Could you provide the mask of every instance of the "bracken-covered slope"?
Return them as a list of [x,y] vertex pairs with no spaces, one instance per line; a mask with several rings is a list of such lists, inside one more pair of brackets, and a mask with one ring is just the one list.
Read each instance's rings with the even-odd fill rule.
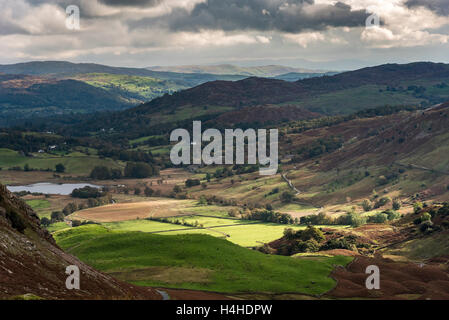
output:
[[[40,227],[38,218],[31,208],[8,191],[5,186],[0,185],[0,299],[23,298],[31,296],[47,299],[161,299],[160,295],[151,288],[136,287],[117,280],[95,270],[59,248],[50,234]],[[80,269],[80,290],[67,290],[65,284],[67,276],[65,270],[68,265],[77,265]]]

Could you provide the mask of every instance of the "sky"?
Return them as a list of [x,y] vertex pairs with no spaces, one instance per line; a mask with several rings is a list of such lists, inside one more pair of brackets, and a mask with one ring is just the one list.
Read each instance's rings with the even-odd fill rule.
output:
[[[0,64],[39,60],[63,60],[75,62],[91,62],[116,66],[139,67],[230,63],[245,66],[277,64],[299,67],[332,70],[345,70],[387,63],[404,63],[418,61],[449,62],[449,0],[207,0],[0,0]],[[76,14],[68,16],[66,9],[70,4],[79,7],[79,30],[74,23]]]

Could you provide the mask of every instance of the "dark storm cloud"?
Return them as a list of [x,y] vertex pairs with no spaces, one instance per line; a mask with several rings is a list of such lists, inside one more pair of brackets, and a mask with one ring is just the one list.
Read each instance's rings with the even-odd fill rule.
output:
[[332,5],[320,4],[315,4],[313,0],[207,0],[206,2],[197,4],[191,12],[184,9],[176,9],[169,15],[162,18],[152,19],[145,19],[129,24],[133,27],[150,26],[154,23],[167,26],[173,31],[195,31],[206,29],[230,31],[241,30],[278,31],[294,33],[304,30],[322,30],[328,27],[352,27],[364,25],[368,15],[365,10],[352,10],[349,5],[339,2]]
[[97,0],[101,3],[111,6],[117,6],[146,7],[150,7],[155,6],[161,3],[163,1],[161,0]]
[[417,7],[425,7],[431,10],[440,15],[445,16],[449,16],[449,0],[408,0],[405,4],[406,4],[406,6],[410,8]]

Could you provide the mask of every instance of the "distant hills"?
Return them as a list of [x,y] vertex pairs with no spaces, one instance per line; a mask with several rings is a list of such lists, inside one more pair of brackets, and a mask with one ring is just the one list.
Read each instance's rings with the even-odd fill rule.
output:
[[40,62],[31,62],[6,65],[0,65],[0,126],[15,124],[27,119],[48,117],[48,116],[121,110],[149,101],[164,94],[193,87],[209,81],[222,80],[230,81],[242,79],[246,76],[228,75],[194,74],[184,74],[168,72],[156,72],[141,68],[121,68],[89,63],[73,63],[62,61],[44,61]]
[[[227,65],[210,67],[210,71],[214,73],[206,73],[207,69],[199,69],[197,73],[193,72],[193,67],[185,73],[165,71],[154,71],[143,68],[134,68],[114,67],[91,63],[73,63],[62,61],[36,61],[7,65],[0,65],[0,94],[0,126],[15,124],[27,119],[40,118],[57,115],[78,114],[126,109],[149,101],[160,96],[200,85],[207,82],[221,80],[232,81],[241,80],[252,74],[271,76],[276,75],[288,81],[295,81],[299,79],[322,75],[321,73],[290,73],[286,75],[278,74],[289,71],[314,71],[280,66],[274,66],[243,68]],[[228,71],[232,74],[223,74]],[[184,70],[180,66],[179,71]]]
[[[49,84],[38,84],[22,89],[1,88],[8,99],[15,98],[14,102],[0,102],[2,112],[25,109],[28,103],[19,103],[20,99],[42,96],[35,105],[43,111],[42,115],[56,106],[66,115],[72,107],[76,114],[82,105],[82,112],[93,112],[105,110],[101,102],[109,106],[109,110],[127,110],[97,115],[86,120],[72,116],[68,123],[76,123],[89,132],[106,128],[113,128],[118,132],[155,134],[159,131],[190,122],[194,119],[201,119],[213,122],[219,127],[221,119],[226,124],[244,123],[248,125],[265,123],[273,124],[290,120],[296,120],[325,115],[341,115],[354,113],[361,110],[389,105],[394,106],[410,105],[426,107],[449,100],[449,64],[421,62],[408,64],[389,64],[330,75],[326,75],[294,81],[254,77],[241,79],[235,75],[186,74],[131,68],[117,68],[93,64],[75,64],[63,62],[34,62],[0,67],[0,72],[19,75],[22,71],[36,74],[40,77],[55,77]],[[73,84],[77,95],[62,95],[61,85]],[[187,83],[201,82],[207,79],[214,80],[186,89]],[[32,114],[34,119],[40,116],[36,113],[18,113],[17,119]],[[44,121],[52,125],[61,120],[57,118]],[[231,78],[235,81],[218,80],[213,77]],[[152,100],[129,109],[134,104],[148,100]],[[269,121],[262,119],[260,115],[272,117]],[[257,107],[258,112],[254,113],[253,107]],[[69,79],[74,82],[60,82]],[[88,86],[83,89],[81,84]],[[70,102],[72,96],[75,101]]]
[[391,64],[368,68],[342,73],[332,76],[325,76],[291,82],[274,79],[258,78],[254,77],[234,82],[220,81],[209,82],[199,86],[156,99],[133,110],[143,113],[157,110],[178,109],[182,107],[199,106],[224,106],[236,108],[258,105],[287,103],[316,112],[324,114],[345,114],[376,106],[406,104],[414,104],[429,105],[449,100],[449,64],[421,63],[404,64]]
[[60,80],[36,76],[20,75],[4,75],[0,74],[0,126],[7,126],[7,125],[36,117],[49,117],[57,115],[76,113],[88,113],[104,111],[111,111],[124,109],[135,105],[124,99],[119,95],[85,83],[85,82],[68,79],[66,80]]
[[289,73],[304,74],[314,74],[319,75],[327,73],[328,71],[289,67],[278,65],[272,65],[248,67],[244,67],[228,64],[222,64],[218,65],[196,65],[174,66],[160,66],[148,67],[147,70],[160,71],[165,71],[181,73],[192,73],[224,75],[240,75],[250,77],[275,77]]
[[[257,126],[264,123],[273,125],[282,122],[331,115],[342,115],[351,114],[365,109],[387,106],[399,106],[410,105],[422,108],[449,100],[449,65],[422,62],[402,65],[391,64],[342,73],[332,76],[326,76],[290,82],[280,80],[254,77],[232,82],[226,81],[212,81],[196,87],[165,95],[149,102],[124,111],[98,116],[82,123],[84,130],[93,131],[114,127],[115,132],[125,132],[133,136],[156,134],[168,131],[175,126],[187,126],[194,119],[206,121],[217,127],[226,124]],[[262,120],[260,115],[265,115],[272,119]]]
[[73,76],[79,74],[98,73],[109,74],[148,77],[164,80],[168,80],[187,87],[195,86],[205,82],[217,80],[227,80],[229,81],[242,79],[244,76],[227,75],[197,74],[193,73],[185,74],[170,72],[159,72],[141,68],[135,68],[115,67],[91,63],[74,63],[62,61],[36,61],[7,65],[0,65],[0,73],[11,74],[44,75],[59,78]]

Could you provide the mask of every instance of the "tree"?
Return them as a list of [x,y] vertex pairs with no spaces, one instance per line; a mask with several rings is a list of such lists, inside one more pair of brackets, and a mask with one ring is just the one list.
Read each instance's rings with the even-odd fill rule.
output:
[[301,240],[305,241],[313,239],[319,242],[320,242],[326,239],[325,238],[323,232],[319,229],[312,226],[308,226],[306,229],[301,232]]
[[137,187],[134,189],[134,194],[136,195],[140,195],[141,193],[141,189]]
[[[210,182],[211,178],[211,174],[210,173],[206,173],[206,178],[207,182]],[[448,187],[449,189],[449,186]]]
[[383,212],[383,213],[387,215],[389,221],[390,221],[400,218],[400,214],[397,212],[391,209],[389,209]]
[[374,208],[376,209],[381,207],[384,206],[390,202],[391,202],[391,199],[388,197],[383,197],[376,201],[375,205],[374,203]]
[[92,170],[90,174],[90,178],[98,180],[106,180],[111,178],[111,174],[110,169],[104,166],[95,166]]
[[293,193],[294,192],[286,191],[281,194],[281,201],[285,203],[291,203],[293,200],[295,196]]
[[59,173],[64,173],[66,169],[64,165],[62,163],[58,163],[55,167],[55,171]]
[[63,214],[66,216],[69,215],[74,212],[78,210],[78,205],[77,207],[76,203],[70,203],[66,205],[63,210]]
[[415,202],[413,206],[414,208],[414,213],[417,214],[423,209],[423,203],[418,201],[419,202]]
[[424,212],[421,216],[421,221],[423,222],[427,221],[431,221],[431,217],[432,218],[430,214],[428,212]]
[[147,178],[157,173],[155,169],[153,167],[146,163],[140,162],[128,162],[125,168],[125,169],[124,173],[126,177],[142,179],[143,178]]
[[356,213],[348,213],[347,216],[349,224],[353,227],[358,227],[366,223],[366,219],[364,218],[360,215]]
[[182,190],[180,186],[179,185],[175,185],[173,189],[173,193],[177,194],[178,193],[182,192]]
[[103,194],[99,189],[98,189],[94,187],[86,186],[85,187],[76,189],[73,190],[71,194],[72,197],[85,199],[92,198],[98,198],[104,195]]
[[144,189],[144,193],[146,197],[150,197],[154,194],[154,190],[148,187],[147,187]]
[[40,224],[46,227],[48,227],[51,223],[50,219],[46,218],[48,217],[43,217],[40,222],[42,223]]
[[198,205],[207,205],[207,201],[204,195],[201,195],[198,202]]
[[394,210],[398,210],[400,209],[402,205],[399,199],[394,199],[392,206],[392,207]]
[[56,222],[60,222],[64,221],[64,215],[63,213],[59,211],[54,211],[56,212],[52,212],[51,217],[51,221],[52,223]]
[[365,212],[368,212],[372,210],[372,203],[367,199],[365,199],[362,204],[362,206]]
[[375,216],[371,217],[370,222],[372,221],[374,223],[385,223],[388,219],[388,218],[387,214],[383,213],[377,213]]
[[186,187],[190,188],[191,187],[195,186],[200,185],[200,180],[196,179],[187,179],[185,182]]

